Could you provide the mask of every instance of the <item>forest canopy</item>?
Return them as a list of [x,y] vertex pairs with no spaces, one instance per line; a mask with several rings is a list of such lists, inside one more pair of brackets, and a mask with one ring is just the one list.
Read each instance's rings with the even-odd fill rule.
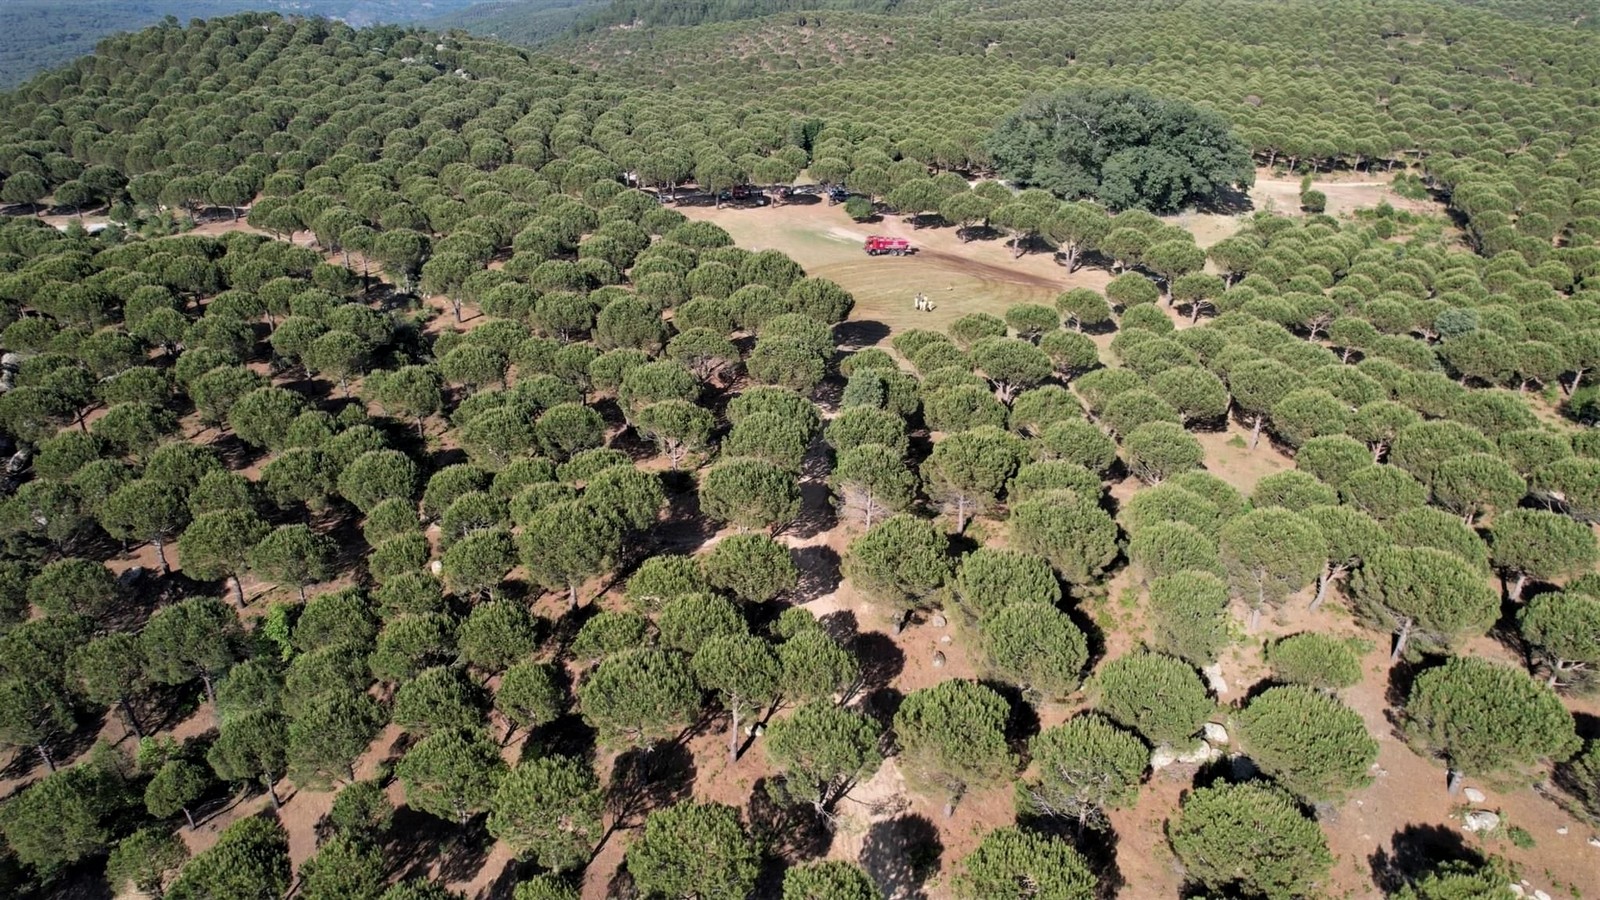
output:
[[998,173],[1019,186],[1044,188],[1065,199],[1093,198],[1113,209],[1137,208],[1166,213],[1210,198],[1227,186],[1249,187],[1255,180],[1249,147],[1233,133],[1222,116],[1180,100],[1164,99],[1137,88],[1098,87],[1073,89],[1031,99],[997,125],[987,141]]

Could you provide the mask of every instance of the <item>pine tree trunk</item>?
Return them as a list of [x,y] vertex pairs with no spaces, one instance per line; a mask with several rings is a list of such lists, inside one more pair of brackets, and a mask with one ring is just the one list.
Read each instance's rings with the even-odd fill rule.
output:
[[962,497],[957,500],[957,512],[956,533],[959,534],[963,533],[966,526],[966,507],[967,503],[965,497]]
[[575,610],[578,605],[578,585],[575,583],[569,583],[568,611]]
[[126,699],[119,697],[118,704],[130,728],[138,738],[143,739],[145,736],[138,720],[131,706]]
[[281,801],[275,789],[275,784],[269,775],[263,775],[261,780],[268,793],[272,803],[274,811],[280,811],[282,807]]
[[298,587],[299,597],[302,603],[305,603],[307,599],[306,589],[306,585],[300,584]]
[[238,603],[239,608],[243,609],[248,604],[242,586],[242,582],[237,572],[229,577],[233,583],[235,596]]
[[735,701],[729,704],[730,710],[730,726],[728,742],[729,763],[736,762],[738,758],[739,716],[738,705]]
[[45,743],[41,742],[36,745],[36,749],[39,755],[47,767],[48,771],[54,773],[57,769],[53,758]]
[[164,552],[164,542],[159,534],[152,538],[152,544],[156,553],[162,575],[170,575],[170,567]]
[[1314,612],[1323,602],[1333,579],[1334,566],[1326,566],[1319,578],[1317,591],[1309,607]]
[[1464,773],[1456,769],[1452,768],[1448,770],[1447,792],[1452,797],[1458,795],[1461,790],[1464,780]]
[[1406,647],[1413,624],[1410,619],[1404,619],[1401,624],[1397,633],[1394,647],[1392,651],[1390,660],[1391,664],[1397,662],[1401,657]]
[[189,829],[193,832],[196,828],[196,823],[189,808],[186,806],[182,808],[182,810],[188,824]]
[[1524,573],[1518,575],[1515,581],[1508,585],[1508,593],[1511,600],[1516,601],[1520,601],[1525,587],[1529,577]]
[[1249,445],[1249,450],[1254,450],[1258,445],[1260,433],[1262,429],[1264,416],[1259,414],[1254,417]]

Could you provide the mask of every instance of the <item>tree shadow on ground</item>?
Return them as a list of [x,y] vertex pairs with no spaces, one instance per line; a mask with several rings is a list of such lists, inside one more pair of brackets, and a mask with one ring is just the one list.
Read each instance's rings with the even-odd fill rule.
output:
[[610,900],[637,900],[641,895],[624,861],[613,874],[607,883],[606,890],[604,896]]
[[493,843],[484,826],[483,817],[477,817],[463,828],[403,805],[396,809],[382,850],[391,874],[403,879],[427,876],[433,861],[439,860],[439,881],[469,880],[481,868]]
[[444,844],[439,853],[440,862],[438,878],[440,882],[462,882],[471,880],[481,871],[496,842],[486,829],[486,816],[481,815],[476,817],[463,828],[453,830],[453,834]]
[[752,832],[772,856],[782,861],[776,872],[778,880],[771,885],[772,891],[757,890],[758,896],[777,896],[781,891],[782,869],[788,865],[818,858],[827,853],[832,841],[832,832],[826,819],[819,815],[809,803],[788,801],[770,778],[761,778],[755,782],[747,805],[746,814]]
[[692,791],[697,771],[692,754],[681,742],[659,744],[651,749],[631,749],[619,755],[614,762],[606,793],[608,806],[615,819],[612,830],[638,825],[649,811],[670,806],[688,798]]
[[831,502],[831,493],[825,481],[808,479],[800,481],[799,488],[801,504],[798,516],[782,529],[782,533],[801,539],[809,539],[835,527],[838,520]]
[[906,655],[888,635],[877,631],[858,633],[850,642],[849,648],[859,661],[861,668],[858,689],[852,693],[868,694],[886,687],[905,670]]
[[818,620],[824,632],[836,641],[842,644],[848,644],[856,636],[858,629],[858,621],[854,612],[849,610],[838,610],[821,616]]
[[790,596],[795,604],[805,604],[837,590],[842,581],[840,567],[841,559],[838,553],[826,545],[817,545],[793,549],[792,557],[799,574],[799,582]]
[[934,823],[925,816],[910,814],[873,823],[864,838],[860,860],[861,865],[878,885],[886,900],[919,900],[926,897],[923,886],[936,869],[943,846]]
[[[667,491],[668,506],[665,518],[648,531],[658,555],[669,552],[692,553],[716,535],[717,526],[706,517],[701,510],[697,491],[691,489],[693,480],[687,473],[674,473],[682,478],[663,480]],[[684,490],[676,490],[676,482],[681,480]]]
[[1467,845],[1461,833],[1453,828],[1435,824],[1411,824],[1395,832],[1390,841],[1390,848],[1380,847],[1367,857],[1374,885],[1386,893],[1392,893],[1442,862],[1457,860],[1481,863],[1481,855]]
[[1226,186],[1219,189],[1207,199],[1196,204],[1195,212],[1202,214],[1227,215],[1237,215],[1254,211],[1255,206],[1247,191],[1231,186]]
[[564,756],[583,761],[592,766],[596,760],[596,730],[589,725],[576,712],[569,712],[547,724],[536,727],[524,744],[522,755],[525,760],[546,756]]
[[1416,661],[1402,659],[1395,662],[1390,669],[1385,692],[1385,701],[1387,708],[1384,714],[1392,729],[1392,733],[1395,738],[1404,741],[1406,737],[1405,730],[1404,709],[1416,678],[1423,672],[1441,662],[1443,658],[1435,657],[1423,657]]
[[1006,741],[1026,765],[1028,742],[1040,732],[1041,724],[1038,714],[1019,687],[1000,681],[985,679],[979,682],[994,691],[1005,699],[1009,708],[1004,730]]
[[839,324],[834,330],[836,341],[840,348],[861,348],[875,346],[886,340],[891,333],[888,324],[874,320],[852,320]]
[[75,869],[47,888],[39,896],[45,900],[112,900],[114,895],[103,878],[95,871]]

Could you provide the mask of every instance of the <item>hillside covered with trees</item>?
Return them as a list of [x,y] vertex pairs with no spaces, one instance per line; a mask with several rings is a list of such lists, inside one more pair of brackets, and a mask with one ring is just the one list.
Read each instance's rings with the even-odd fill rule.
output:
[[[0,98],[0,435],[7,441],[0,520],[0,893],[21,898],[137,892],[181,900],[658,897],[902,898],[1309,897],[1497,898],[1594,892],[1600,807],[1600,430],[1600,154],[1596,38],[1581,29],[1420,2],[995,3],[967,13],[912,0],[888,12],[802,11],[729,23],[713,8],[637,28],[595,29],[538,54],[466,34],[250,13],[126,34]],[[1062,289],[919,327],[901,325],[913,284],[872,296],[805,269],[800,245],[739,246],[717,219],[866,218],[887,234],[934,232]],[[1322,190],[1355,179],[1420,199],[1328,215]],[[1304,178],[1296,209],[1247,209],[1257,176]],[[1201,239],[1186,223],[1195,203],[1232,211],[1230,233]]]

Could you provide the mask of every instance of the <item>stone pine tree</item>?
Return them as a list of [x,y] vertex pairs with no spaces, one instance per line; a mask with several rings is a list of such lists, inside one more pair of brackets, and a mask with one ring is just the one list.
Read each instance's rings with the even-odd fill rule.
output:
[[199,900],[215,897],[277,897],[286,892],[290,885],[291,875],[287,834],[276,820],[254,816],[239,820],[226,828],[213,846],[189,861],[166,894],[167,900]]
[[779,695],[782,670],[778,658],[766,641],[747,634],[712,635],[693,652],[692,667],[699,684],[717,694],[729,715],[728,754],[730,763],[737,761],[739,753],[739,726],[742,715],[772,705]]
[[737,809],[723,804],[686,802],[652,812],[646,817],[641,834],[627,851],[627,866],[637,885],[646,895],[674,897],[705,896],[746,897],[754,888],[759,871],[760,847],[741,823]]
[[1314,524],[1296,513],[1276,506],[1254,510],[1231,520],[1222,528],[1219,551],[1235,594],[1243,599],[1251,610],[1250,626],[1253,630],[1258,625],[1260,612],[1265,606],[1281,604],[1289,595],[1310,585],[1322,569],[1325,561],[1325,538]]
[[1025,832],[1013,826],[990,831],[961,864],[961,870],[952,884],[957,896],[966,900],[1026,900],[1030,898],[1047,897],[1063,900],[1091,900],[1098,895],[1098,880],[1081,854],[1069,843],[1061,839]]
[[1507,575],[1507,593],[1513,601],[1521,599],[1522,592],[1529,579],[1547,580],[1581,573],[1593,567],[1600,552],[1592,528],[1562,515],[1542,510],[1516,509],[1497,516],[1491,529],[1491,548],[1494,565]]
[[189,521],[189,513],[181,493],[175,486],[149,477],[128,482],[109,495],[100,507],[99,518],[101,523],[112,536],[127,540],[149,541],[154,549],[163,576],[171,572],[165,552],[166,546]]
[[1106,827],[1105,810],[1122,808],[1135,802],[1149,759],[1149,749],[1138,736],[1119,727],[1103,717],[1092,713],[1077,716],[1061,725],[1046,729],[1033,738],[1030,749],[1040,775],[1025,786],[1027,805],[1038,814],[1074,820],[1079,829]]
[[1304,816],[1288,793],[1260,781],[1240,784],[1223,783],[1193,790],[1184,798],[1180,814],[1167,825],[1168,839],[1189,880],[1221,895],[1257,898],[1299,897],[1314,894],[1325,885],[1334,861],[1322,832],[1315,822]]
[[72,657],[72,666],[78,687],[86,699],[105,706],[115,705],[122,714],[130,730],[139,738],[145,736],[133,705],[148,686],[147,664],[138,637],[124,632],[115,632],[94,639],[76,651]]
[[562,712],[566,698],[556,679],[555,671],[549,664],[530,659],[514,664],[504,671],[493,699],[494,709],[506,720],[506,742],[516,731],[536,728],[554,721]]
[[828,814],[857,782],[872,775],[881,763],[880,729],[875,721],[857,712],[825,701],[808,703],[796,709],[792,715],[772,722],[766,736],[768,757],[783,776],[785,788],[791,797],[811,803],[819,814]]
[[1517,883],[1517,877],[1503,859],[1492,857],[1488,859],[1448,860],[1439,863],[1427,871],[1419,873],[1392,895],[1397,900],[1461,900],[1465,898],[1481,898],[1485,900],[1511,900],[1515,895],[1508,886]]
[[989,666],[997,676],[1030,692],[1049,697],[1064,697],[1076,690],[1088,657],[1087,638],[1067,614],[1050,605],[1024,602],[1006,606],[984,619],[979,628],[980,643]]
[[1079,585],[1093,581],[1117,557],[1117,526],[1098,504],[1097,499],[1070,490],[1050,492],[1015,505],[1011,517],[1012,534],[1018,548],[1045,558],[1067,583]]
[[276,789],[276,783],[286,772],[287,726],[282,716],[272,710],[262,709],[224,720],[216,740],[207,752],[207,760],[220,778],[233,782],[258,781],[271,799],[274,810],[280,808],[281,802]]
[[1253,698],[1236,717],[1240,742],[1258,767],[1285,788],[1313,802],[1333,801],[1370,782],[1369,768],[1377,758],[1378,746],[1368,733],[1360,715],[1336,699],[1314,688],[1296,685],[1271,688]]
[[319,787],[330,785],[341,779],[354,782],[354,762],[365,751],[384,723],[384,712],[368,694],[334,689],[301,703],[289,725],[286,750],[289,774],[297,784]]
[[145,827],[121,839],[112,850],[106,862],[106,884],[117,894],[130,885],[137,890],[154,897],[162,897],[169,878],[180,869],[189,858],[189,851],[177,834],[160,827]]
[[1561,762],[1572,756],[1580,746],[1571,714],[1566,710],[1553,690],[1521,671],[1476,658],[1453,657],[1416,677],[1404,708],[1410,734],[1445,761],[1449,769],[1449,792],[1455,795],[1467,775],[1515,775],[1527,778],[1529,770],[1548,762]]
[[884,900],[883,894],[871,877],[859,865],[843,860],[821,860],[790,867],[784,874],[782,900]]
[[782,700],[787,703],[833,699],[835,695],[848,690],[859,681],[861,666],[855,655],[818,627],[812,627],[791,635],[776,647],[781,673]]
[[844,576],[874,599],[892,604],[904,612],[896,619],[897,629],[914,610],[924,608],[932,602],[936,591],[945,584],[951,573],[946,537],[931,523],[903,514],[885,520],[850,544],[843,565]]
[[147,783],[144,797],[147,811],[157,819],[167,819],[181,811],[191,831],[197,827],[191,809],[215,783],[210,772],[192,760],[180,757],[165,761]]
[[1252,451],[1257,445],[1261,431],[1269,417],[1274,406],[1301,383],[1301,376],[1284,364],[1275,360],[1262,359],[1245,362],[1230,370],[1227,381],[1234,403],[1251,427],[1249,446]]
[[1471,453],[1447,459],[1439,465],[1431,484],[1434,501],[1443,508],[1460,516],[1466,524],[1473,525],[1479,516],[1489,512],[1512,509],[1527,492],[1527,486],[1522,476],[1498,455],[1486,453]]
[[179,538],[179,550],[185,568],[192,577],[203,579],[225,578],[232,583],[236,602],[241,608],[247,603],[240,576],[247,566],[251,552],[268,533],[269,527],[249,510],[222,510],[201,515],[194,519]]
[[700,711],[701,696],[686,659],[680,654],[652,649],[639,649],[620,653],[601,662],[577,688],[578,705],[585,719],[600,732],[601,739],[612,743],[648,747],[677,733]]
[[569,757],[552,756],[525,760],[502,778],[490,802],[489,831],[497,840],[505,841],[521,858],[532,859],[544,868],[562,872],[585,864],[603,835],[602,818],[604,797],[593,770],[583,762]]
[[1499,603],[1481,573],[1452,553],[1430,548],[1380,547],[1367,558],[1352,583],[1357,609],[1368,621],[1395,634],[1391,661],[1400,659],[1413,639],[1420,636],[1432,646],[1446,646],[1460,638],[1485,631],[1498,615]]
[[551,590],[567,590],[569,608],[577,608],[579,589],[585,581],[611,569],[621,551],[622,536],[613,521],[595,514],[580,500],[570,500],[553,504],[540,510],[525,524],[518,538],[522,561],[535,581]]
[[405,787],[407,805],[458,825],[464,825],[474,816],[488,809],[496,787],[506,767],[495,743],[477,729],[446,729],[427,736],[409,749],[396,767],[396,774]]
[[262,577],[293,586],[298,590],[301,601],[306,602],[306,586],[326,581],[334,575],[338,547],[331,537],[314,531],[305,524],[292,524],[277,527],[267,534],[248,554],[248,566]]
[[1547,683],[1552,688],[1584,689],[1591,685],[1600,666],[1600,599],[1574,590],[1541,594],[1528,601],[1518,613],[1519,629],[1535,660],[1548,672]]
[[46,678],[12,677],[0,681],[0,744],[33,749],[51,772],[56,771],[56,757],[53,746],[72,730],[75,721],[73,700],[65,687]]
[[1317,589],[1309,608],[1315,610],[1324,602],[1331,587],[1344,581],[1353,570],[1377,548],[1388,543],[1388,537],[1379,523],[1361,511],[1350,507],[1331,505],[1320,505],[1304,510],[1303,517],[1315,526],[1322,536],[1325,548],[1322,570],[1317,577]]
[[984,786],[1009,775],[1017,763],[1006,743],[1004,729],[1011,710],[1004,698],[988,687],[964,680],[950,680],[909,694],[895,715],[893,725],[903,769],[912,781],[945,798],[945,816],[952,815],[956,803],[970,788]]
[[1232,639],[1229,632],[1228,591],[1222,579],[1207,571],[1183,571],[1155,579],[1150,585],[1149,600],[1153,629],[1152,644],[1154,648],[1201,667],[1213,665]]
[[800,497],[798,483],[794,473],[767,461],[748,458],[736,458],[719,463],[704,474],[700,484],[700,499],[703,510],[712,518],[746,530],[766,528],[776,531],[792,522],[800,512]]
[[864,444],[840,453],[828,481],[840,512],[859,519],[868,530],[878,521],[906,509],[912,501],[918,479],[905,465],[901,454],[881,444]]
[[301,871],[300,896],[311,900],[378,900],[385,887],[385,859],[379,848],[336,834],[320,846],[316,854],[305,862]]
[[1335,691],[1350,687],[1360,682],[1362,674],[1361,662],[1352,641],[1314,632],[1303,632],[1274,641],[1266,647],[1266,660],[1275,679],[1283,683],[1305,685],[1325,691]]
[[995,427],[981,427],[949,435],[935,444],[931,455],[923,467],[923,479],[930,494],[954,515],[956,533],[963,533],[969,516],[980,513],[998,501],[1007,483],[1024,459],[1025,451],[1020,439]]
[[215,701],[215,680],[238,660],[239,624],[233,609],[215,598],[194,598],[165,608],[152,615],[139,637],[150,677],[159,683],[180,684],[200,679],[208,699]]
[[749,603],[765,603],[796,587],[799,575],[789,549],[764,533],[731,535],[717,543],[710,552],[701,557],[701,572],[710,586],[729,592],[742,601]]
[[1119,724],[1134,729],[1155,745],[1176,744],[1193,736],[1216,708],[1199,676],[1190,665],[1174,658],[1152,653],[1137,653],[1115,659],[1104,665],[1088,684],[1095,708]]
[[981,547],[962,557],[953,587],[962,609],[974,620],[980,622],[993,613],[1017,603],[1037,603],[1055,605],[1061,600],[1061,587],[1048,561],[1033,555],[1005,548]]

